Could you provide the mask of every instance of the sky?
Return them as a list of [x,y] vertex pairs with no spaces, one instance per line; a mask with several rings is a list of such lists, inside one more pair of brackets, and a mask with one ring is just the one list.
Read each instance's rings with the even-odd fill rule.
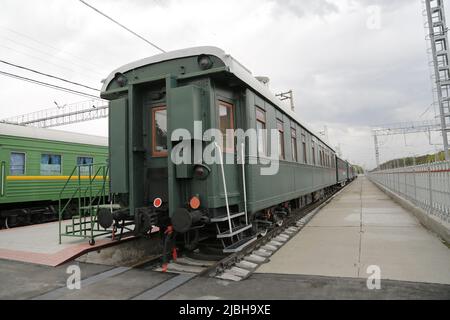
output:
[[[196,46],[209,45],[220,47],[250,69],[255,76],[269,76],[271,90],[275,93],[292,89],[294,93],[295,109],[301,120],[316,131],[327,131],[330,145],[339,148],[343,157],[368,169],[375,167],[373,138],[370,129],[374,125],[434,119],[435,113],[432,104],[431,86],[421,0],[221,0],[85,0],[167,51]],[[160,53],[155,49],[76,0],[3,0],[0,15],[0,59],[98,88],[110,72],[123,64]],[[91,99],[86,97],[58,91],[0,75],[0,119]],[[413,135],[380,137],[381,162],[405,155],[423,154],[437,150],[442,139],[439,133],[432,133],[431,138],[422,133]],[[65,130],[106,136],[108,132],[106,119],[55,128]],[[0,63],[0,71],[12,73],[90,93],[96,95],[95,91],[63,83]]]

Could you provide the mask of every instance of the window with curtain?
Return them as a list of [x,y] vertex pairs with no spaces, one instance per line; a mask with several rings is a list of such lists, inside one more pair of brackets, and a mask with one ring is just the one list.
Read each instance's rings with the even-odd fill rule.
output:
[[10,174],[13,175],[24,175],[25,173],[25,153],[13,152],[11,152],[10,157]]
[[47,154],[42,154],[41,157],[40,167],[40,171],[41,175],[57,175],[61,174],[61,155]]
[[80,156],[82,157],[77,157],[77,165],[81,166],[80,167],[80,173],[83,175],[89,175],[89,170],[91,170],[90,173],[92,175],[94,174],[92,165],[94,162],[94,161],[93,157],[88,157]]

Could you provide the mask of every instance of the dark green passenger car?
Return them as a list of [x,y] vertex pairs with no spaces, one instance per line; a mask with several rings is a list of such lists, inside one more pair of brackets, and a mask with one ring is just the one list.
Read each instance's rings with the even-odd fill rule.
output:
[[[225,252],[239,251],[259,234],[264,234],[271,225],[280,224],[293,208],[298,208],[323,196],[338,184],[335,151],[298,120],[298,116],[282,103],[269,89],[266,84],[258,80],[244,66],[220,49],[213,47],[198,47],[161,54],[126,65],[114,71],[104,82],[101,97],[110,101],[110,136],[111,191],[120,198],[122,208],[113,216],[136,221],[136,230],[146,233],[151,226],[150,221],[157,221],[162,228],[172,226],[180,235],[187,247],[214,246]],[[172,158],[183,142],[195,150],[192,154],[179,153],[190,159],[190,163],[177,163]],[[256,143],[235,138],[229,130],[255,130]],[[219,159],[232,159],[235,163],[208,163],[195,152],[196,148]],[[279,158],[279,167],[275,174],[266,175],[261,172],[275,156]],[[213,127],[224,134],[221,141],[212,140],[205,132]],[[184,132],[191,138],[182,137],[180,132]]]

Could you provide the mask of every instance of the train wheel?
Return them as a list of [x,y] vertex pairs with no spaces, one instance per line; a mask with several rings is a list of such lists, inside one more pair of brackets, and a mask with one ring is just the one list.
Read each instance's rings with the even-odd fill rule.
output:
[[264,230],[263,228],[260,232],[259,230],[259,236],[262,237],[266,236],[268,232],[268,230],[266,227]]
[[282,217],[278,215],[274,215],[274,217],[273,217],[275,225],[279,227],[283,225],[284,222],[283,217]]
[[8,216],[6,216],[5,219],[4,224],[6,229],[9,229],[8,220]]

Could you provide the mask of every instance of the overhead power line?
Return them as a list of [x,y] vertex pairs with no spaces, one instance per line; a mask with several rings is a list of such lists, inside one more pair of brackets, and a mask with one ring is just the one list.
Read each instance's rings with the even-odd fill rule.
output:
[[120,23],[104,13],[92,6],[86,2],[82,0],[79,0],[80,2],[89,7],[98,13],[102,15],[113,22],[121,27],[139,38],[152,46],[162,52],[165,53],[166,51],[156,45],[130,29]]
[[44,82],[24,77],[14,74],[2,71],[0,71],[0,74],[6,76],[21,80],[39,85],[47,87],[66,92],[82,96],[84,96],[92,98],[99,99],[99,97],[94,95],[71,89],[59,86]]
[[95,67],[97,69],[103,68],[96,64],[91,62],[86,59],[73,54],[72,53],[65,50],[60,49],[47,43],[29,36],[27,35],[11,29],[4,26],[0,26],[0,28],[26,39],[30,40],[43,47],[47,47],[59,53],[63,53],[64,54],[72,57],[85,64],[89,64],[91,67]]
[[68,83],[86,88],[92,90],[96,91],[100,91],[100,90],[86,85],[75,82],[68,80],[55,76],[45,73],[38,71],[25,67],[15,64],[5,61],[0,59],[0,62],[11,66],[25,70],[41,75],[52,78]]
[[60,57],[56,54],[47,52],[45,51],[30,45],[22,43],[16,40],[3,36],[0,36],[10,42],[25,48],[33,51],[33,53],[39,53],[43,55],[49,56],[53,59],[56,59],[63,62],[65,64],[70,64],[74,66],[75,67],[84,69],[86,73],[87,72],[91,73],[92,75],[96,74],[97,75],[101,75],[101,74],[93,70],[92,67],[87,67],[73,61],[73,60]]

